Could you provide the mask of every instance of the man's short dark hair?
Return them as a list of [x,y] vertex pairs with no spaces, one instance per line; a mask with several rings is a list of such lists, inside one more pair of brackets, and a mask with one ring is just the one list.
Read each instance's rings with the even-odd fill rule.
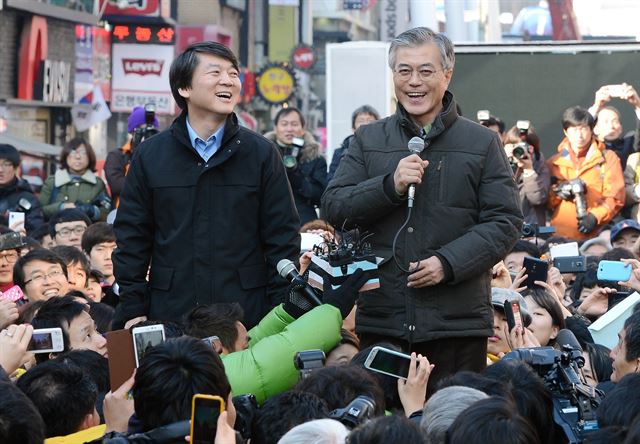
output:
[[[387,410],[398,409],[403,409],[397,388],[397,378],[377,372],[370,372],[371,375],[377,380],[380,387],[383,391],[385,399],[385,407]],[[364,349],[357,352],[352,358],[350,362],[351,365],[356,365],[364,369],[364,365],[367,358],[374,347],[378,346],[397,351],[402,353],[402,349],[394,344],[383,342],[379,342]]]
[[368,105],[363,105],[354,110],[351,117],[352,124],[352,128],[355,129],[355,124],[356,120],[359,115],[365,114],[373,116],[375,120],[379,120],[380,116],[376,109],[372,106]]
[[274,126],[276,126],[281,118],[285,117],[290,114],[295,113],[297,113],[300,119],[301,125],[304,129],[306,123],[301,111],[298,108],[294,107],[289,107],[285,108],[281,108],[277,113],[274,119]]
[[41,244],[42,245],[43,240],[46,235],[50,235],[49,231],[49,227],[48,223],[44,223],[29,232],[29,237],[35,240]]
[[620,247],[616,247],[602,254],[599,259],[601,260],[618,261],[622,259],[631,259],[636,258],[631,251],[625,248]]
[[237,303],[218,303],[214,304],[197,306],[186,315],[183,323],[185,334],[196,338],[201,339],[211,336],[218,336],[223,346],[228,350],[232,351],[237,340],[238,336],[238,331],[236,326],[236,322],[241,322],[244,317],[244,313],[242,307]]
[[478,401],[460,414],[456,419],[447,432],[447,443],[485,444],[489,443],[536,444],[541,442],[536,431],[532,424],[520,415],[515,405],[506,398],[498,397],[491,397]]
[[239,64],[235,55],[229,48],[218,42],[207,41],[195,43],[190,45],[180,54],[175,58],[171,65],[169,75],[171,91],[177,105],[183,110],[187,111],[187,102],[179,93],[178,89],[186,89],[191,88],[193,75],[199,63],[199,59],[198,54],[206,54],[216,56],[229,61],[235,69],[239,71]]
[[64,436],[77,432],[82,424],[84,418],[94,410],[97,396],[96,385],[88,375],[80,368],[69,361],[65,362],[53,360],[38,365],[28,371],[18,380],[17,385],[31,400],[39,411],[45,423],[46,429],[46,437]]
[[43,419],[39,412],[31,401],[16,385],[11,382],[2,380],[0,384],[0,442],[7,444],[42,444],[45,438],[45,427]]
[[256,444],[276,444],[282,436],[294,427],[305,422],[328,417],[329,410],[325,402],[313,393],[292,390],[285,392],[273,397],[269,398],[259,410],[253,423],[251,443]]
[[80,265],[84,272],[87,277],[88,277],[91,270],[90,262],[86,255],[81,251],[75,247],[66,245],[56,245],[49,250],[61,257],[67,266],[76,265]]
[[14,266],[13,277],[14,284],[19,286],[24,292],[25,288],[25,282],[24,267],[29,263],[37,260],[52,264],[56,264],[60,265],[66,278],[68,275],[65,261],[59,256],[51,251],[46,249],[36,249],[31,251],[24,256],[20,257]]
[[91,225],[91,221],[87,215],[81,211],[74,208],[68,208],[60,211],[56,213],[50,218],[49,223],[49,233],[52,238],[55,238],[56,234],[55,225],[62,223],[71,222],[82,221],[86,223],[87,227]]
[[226,402],[231,390],[221,359],[213,349],[198,339],[187,337],[171,339],[152,348],[146,355],[136,373],[133,394],[136,414],[142,425],[142,430],[147,431],[165,425],[190,418],[192,397],[197,393],[221,396]]
[[300,381],[293,389],[297,390],[314,393],[326,402],[330,411],[345,407],[358,396],[364,395],[373,399],[375,403],[375,416],[382,415],[385,408],[384,395],[376,379],[365,370],[355,365],[327,367],[315,370],[306,378]]
[[69,362],[80,368],[88,374],[95,384],[98,393],[107,393],[110,389],[110,385],[108,359],[93,350],[83,349],[85,350],[71,350],[60,355],[55,359],[61,362]]
[[494,116],[490,116],[488,119],[484,120],[481,121],[480,124],[488,128],[493,126],[497,126],[500,134],[503,134],[505,131],[505,124],[503,120],[498,117]]
[[440,380],[437,386],[436,391],[453,386],[462,386],[476,389],[485,393],[490,396],[507,396],[507,390],[503,383],[496,383],[496,381],[484,375],[470,371],[459,371]]
[[102,243],[111,242],[116,242],[115,232],[112,225],[106,222],[97,222],[90,225],[83,234],[81,241],[82,250],[88,255],[90,254],[94,246]]
[[634,311],[630,317],[626,319],[624,324],[626,351],[626,355],[625,357],[627,361],[631,361],[640,357],[640,311]]
[[[72,295],[49,298],[40,308],[38,312],[31,322],[34,328],[61,328],[62,332],[64,348],[63,351],[68,351],[70,348],[68,330],[71,322],[83,313],[87,311],[86,305],[77,301]],[[35,358],[39,363],[49,359],[49,353],[37,353]]]
[[564,111],[562,118],[562,122],[563,130],[566,130],[570,127],[574,127],[582,125],[587,125],[592,131],[596,123],[595,122],[593,116],[585,109],[579,106],[575,106],[569,108]]
[[523,362],[514,360],[501,360],[485,369],[484,375],[504,384],[507,390],[515,402],[518,411],[522,417],[528,419],[538,432],[543,442],[554,442],[555,430],[555,425],[553,417],[553,403],[551,394],[542,380],[529,365]]
[[402,415],[391,415],[373,419],[354,429],[349,435],[349,444],[399,443],[421,444],[426,442],[426,438],[416,423],[406,418]]
[[112,330],[112,324],[115,317],[115,309],[111,306],[105,303],[91,301],[89,304],[89,313],[96,325],[96,330],[101,334],[105,334]]
[[516,243],[512,249],[509,254],[513,253],[524,252],[530,256],[536,258],[540,258],[540,251],[538,247],[533,243],[525,240],[520,239]]

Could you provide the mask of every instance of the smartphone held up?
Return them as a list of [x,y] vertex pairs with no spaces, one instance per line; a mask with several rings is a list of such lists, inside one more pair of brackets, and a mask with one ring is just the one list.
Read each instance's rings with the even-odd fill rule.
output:
[[217,423],[219,416],[225,409],[225,404],[223,399],[219,396],[200,394],[195,394],[192,399],[192,406],[191,425],[190,440],[191,444],[214,444],[217,428]]

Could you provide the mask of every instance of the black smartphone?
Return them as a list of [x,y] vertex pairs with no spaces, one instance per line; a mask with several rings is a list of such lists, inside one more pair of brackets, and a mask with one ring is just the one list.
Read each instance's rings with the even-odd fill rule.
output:
[[195,394],[192,399],[192,410],[191,425],[190,442],[193,444],[214,444],[217,427],[217,423],[219,415],[225,409],[224,400],[218,396],[199,394]]
[[520,310],[520,305],[518,300],[506,300],[504,303],[504,309],[509,331],[512,331],[514,327],[519,326],[522,328],[523,326],[522,318]]
[[553,266],[558,269],[562,273],[575,273],[586,272],[587,267],[586,260],[586,256],[566,256],[564,257],[557,257],[553,259]]
[[609,310],[614,306],[623,300],[628,296],[632,293],[631,292],[627,292],[619,291],[617,292],[608,294],[608,310]]
[[546,282],[547,278],[548,268],[549,263],[543,260],[532,257],[525,257],[523,261],[523,265],[526,270],[527,277],[524,283],[527,288],[535,288],[536,286],[534,282],[537,281],[541,281]]

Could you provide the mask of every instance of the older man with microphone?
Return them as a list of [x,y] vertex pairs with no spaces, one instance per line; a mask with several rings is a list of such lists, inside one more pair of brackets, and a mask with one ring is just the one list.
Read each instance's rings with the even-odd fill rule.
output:
[[460,370],[480,371],[485,366],[487,337],[492,334],[492,313],[490,292],[491,268],[505,256],[519,237],[522,221],[518,195],[506,157],[496,133],[458,115],[453,95],[447,89],[452,76],[455,59],[453,46],[448,38],[427,28],[415,28],[401,34],[390,43],[389,57],[398,105],[394,115],[362,127],[358,130],[323,198],[322,205],[330,222],[337,226],[358,226],[372,233],[373,252],[384,259],[379,266],[380,288],[363,293],[359,297],[356,327],[364,346],[383,340],[395,342],[408,352],[414,351],[427,357],[436,367],[429,380],[430,393],[441,378]]

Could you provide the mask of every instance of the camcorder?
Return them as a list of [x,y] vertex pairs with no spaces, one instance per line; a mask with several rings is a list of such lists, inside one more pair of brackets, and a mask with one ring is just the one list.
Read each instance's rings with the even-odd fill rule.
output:
[[586,185],[579,177],[571,180],[559,183],[555,188],[554,191],[558,196],[564,199],[573,199],[576,207],[576,216],[578,220],[582,219],[588,215],[588,207],[586,197]]
[[353,429],[367,421],[373,417],[375,409],[375,404],[374,400],[367,396],[362,395],[357,397],[350,403],[346,407],[332,411],[329,415],[329,418],[339,421],[349,429]]
[[145,140],[157,134],[160,131],[154,126],[154,122],[156,115],[156,109],[155,104],[151,103],[145,105],[144,109],[145,111],[145,127],[136,128],[134,129],[133,136],[131,142],[131,148],[133,149]]
[[521,237],[524,238],[537,237],[535,238],[549,236],[556,232],[555,227],[549,226],[541,226],[538,224],[534,224],[524,223],[522,227],[521,233]]
[[502,360],[517,360],[525,362],[534,369],[543,380],[545,385],[552,395],[554,421],[562,429],[570,443],[582,443],[588,434],[598,430],[598,423],[596,417],[596,410],[604,396],[602,392],[582,382],[578,375],[585,362],[581,349],[574,335],[568,330],[564,329],[559,332],[557,342],[561,345],[561,349],[557,350],[552,347],[542,347],[519,349],[507,353]]
[[292,140],[292,144],[287,147],[284,152],[283,157],[283,161],[286,168],[292,170],[296,168],[298,163],[298,158],[302,149],[304,146],[304,139],[295,136]]

